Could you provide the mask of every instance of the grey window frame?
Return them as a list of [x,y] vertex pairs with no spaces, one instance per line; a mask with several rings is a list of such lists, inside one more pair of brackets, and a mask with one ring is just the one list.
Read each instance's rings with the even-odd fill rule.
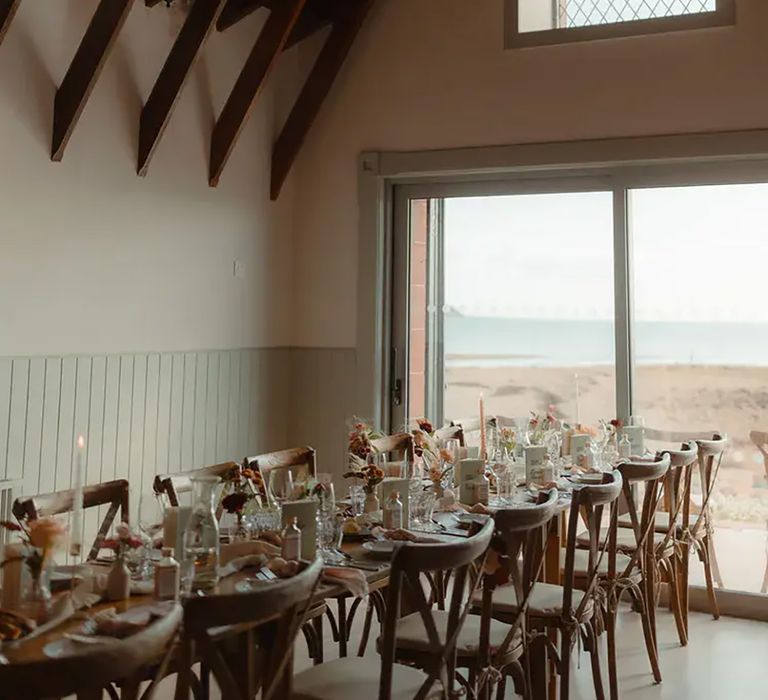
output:
[[715,11],[690,14],[578,27],[568,27],[526,32],[520,32],[518,26],[519,0],[505,0],[504,18],[505,36],[505,47],[509,49],[554,45],[628,37],[670,32],[731,26],[736,23],[736,11],[735,0],[718,0]]

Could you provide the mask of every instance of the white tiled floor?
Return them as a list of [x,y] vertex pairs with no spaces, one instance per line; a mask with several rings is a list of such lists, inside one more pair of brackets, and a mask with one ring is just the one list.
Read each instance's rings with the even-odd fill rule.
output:
[[[768,700],[768,624],[723,617],[717,622],[706,614],[692,613],[690,623],[691,642],[687,648],[679,647],[671,614],[659,610],[659,635],[663,684],[655,685],[652,681],[638,617],[627,610],[620,615],[619,640],[620,698],[631,700]],[[592,700],[594,696],[588,656],[583,653],[580,668],[575,667],[571,698],[575,700]],[[303,639],[297,643],[296,670],[308,666]],[[168,678],[156,697],[160,700],[170,700],[173,696],[173,681]],[[336,658],[337,652],[333,644],[326,641],[326,659]],[[604,665],[604,682],[607,690],[607,670]],[[508,690],[509,698],[516,697]]]

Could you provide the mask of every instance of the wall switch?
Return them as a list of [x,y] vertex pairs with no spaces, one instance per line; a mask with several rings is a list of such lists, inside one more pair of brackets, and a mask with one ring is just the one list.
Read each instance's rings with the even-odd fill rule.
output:
[[245,263],[241,260],[233,260],[233,276],[236,278],[245,278],[246,274]]

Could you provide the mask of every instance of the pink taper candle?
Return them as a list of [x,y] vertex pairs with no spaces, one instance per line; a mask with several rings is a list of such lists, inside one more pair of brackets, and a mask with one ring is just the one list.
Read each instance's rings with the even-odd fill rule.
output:
[[480,455],[481,459],[486,460],[487,458],[486,431],[484,404],[484,398],[482,393],[480,394],[479,407],[480,431]]

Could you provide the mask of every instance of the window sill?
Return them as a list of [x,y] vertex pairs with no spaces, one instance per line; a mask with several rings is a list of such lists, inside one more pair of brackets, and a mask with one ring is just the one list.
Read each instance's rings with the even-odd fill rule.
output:
[[518,32],[512,23],[508,22],[505,38],[505,48],[509,49],[559,45],[580,42],[632,37],[663,33],[730,26],[736,25],[735,4],[731,1],[726,1],[715,11],[690,15],[684,15],[588,26],[524,32]]

